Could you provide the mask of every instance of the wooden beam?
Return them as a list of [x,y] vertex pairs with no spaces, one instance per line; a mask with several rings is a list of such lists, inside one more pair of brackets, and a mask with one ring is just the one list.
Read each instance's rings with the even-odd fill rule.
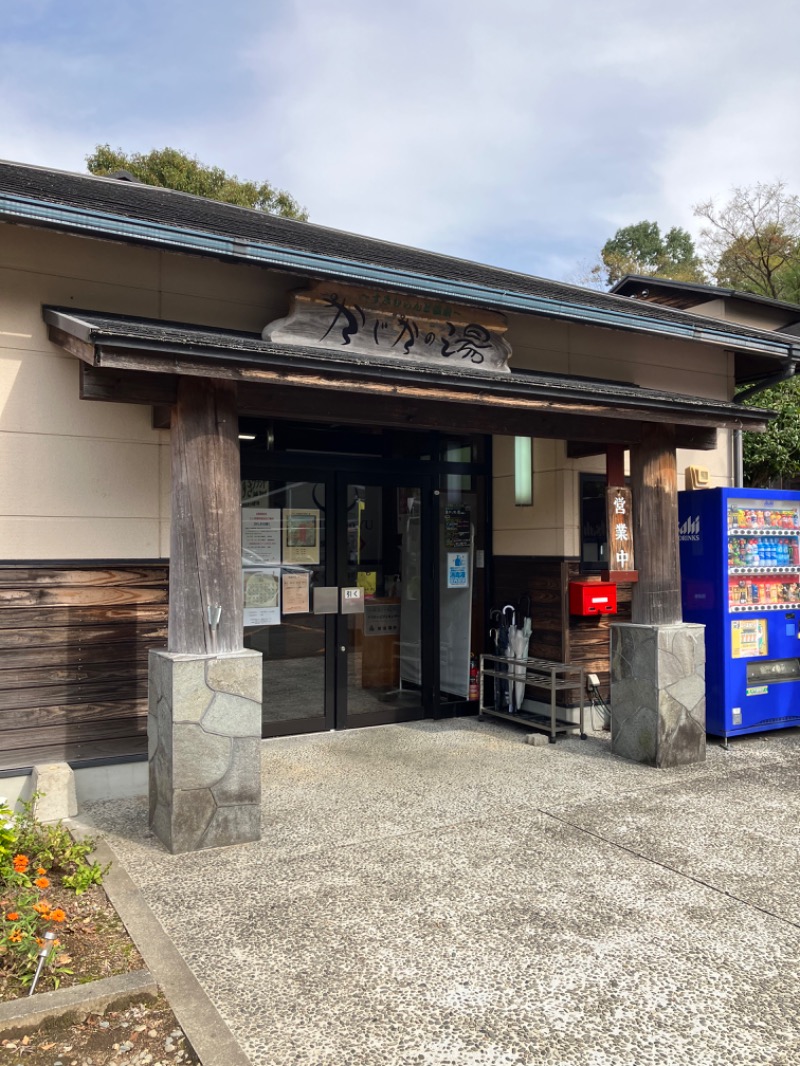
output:
[[491,403],[479,404],[464,396],[459,404],[431,399],[411,401],[400,396],[376,396],[323,389],[297,389],[290,386],[274,385],[269,387],[244,383],[239,386],[239,412],[242,416],[297,419],[302,421],[335,422],[357,425],[384,425],[405,428],[432,429],[442,428],[462,432],[489,433],[501,435],[526,435],[544,438],[563,439],[568,431],[575,437],[630,443],[640,439],[639,423],[585,414],[580,416],[558,415],[545,411],[518,411],[496,407]]
[[138,371],[122,371],[94,367],[82,362],[80,366],[80,399],[151,405],[174,405],[177,398],[177,376]]
[[713,415],[684,411],[677,415],[669,408],[647,410],[619,405],[613,398],[590,400],[560,399],[517,394],[497,395],[490,386],[484,388],[476,384],[465,391],[442,384],[404,383],[393,380],[376,380],[360,379],[352,375],[333,377],[322,368],[268,368],[184,357],[158,356],[133,349],[106,350],[98,346],[95,364],[109,368],[212,378],[216,379],[324,390],[331,396],[341,393],[357,393],[374,397],[402,397],[414,401],[470,404],[491,407],[497,410],[574,416],[578,418],[605,417],[617,420],[639,422],[642,418],[671,425],[679,420],[681,424],[702,427],[716,427],[720,420]]
[[236,386],[231,382],[187,377],[179,381],[177,402],[172,419],[172,506],[169,605],[169,651],[181,653],[208,654],[215,650],[208,619],[208,608],[220,605],[222,610],[215,649],[223,653],[242,649],[243,599],[241,568],[241,510]]
[[51,341],[90,365],[95,365],[95,349],[92,343],[80,340],[72,335],[52,325],[48,325],[48,336]]
[[[675,425],[676,441],[676,448],[707,451],[715,450],[718,442],[718,432],[717,428],[681,425]],[[602,455],[607,455],[607,443],[597,439],[593,441],[585,441],[570,439],[566,443],[566,450],[567,458],[578,459]]]
[[674,428],[662,425],[644,424],[642,443],[631,449],[631,475],[634,511],[634,540],[639,581],[633,590],[631,622],[650,625],[671,624],[682,621],[680,582],[676,452]]

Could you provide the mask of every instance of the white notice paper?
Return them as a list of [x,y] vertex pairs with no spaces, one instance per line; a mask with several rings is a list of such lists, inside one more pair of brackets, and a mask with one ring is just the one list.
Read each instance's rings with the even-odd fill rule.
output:
[[261,626],[276,625],[280,623],[280,568],[246,569],[243,574],[244,588],[244,626]]
[[242,511],[242,551],[243,563],[245,567],[281,564],[281,509],[244,507]]

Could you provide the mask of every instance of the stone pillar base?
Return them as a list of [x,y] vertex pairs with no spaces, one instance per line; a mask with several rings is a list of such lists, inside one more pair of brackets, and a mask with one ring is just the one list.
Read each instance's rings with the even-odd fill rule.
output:
[[252,841],[260,839],[262,654],[248,650],[217,655],[190,655],[151,650],[149,657],[149,701],[148,724],[149,762],[149,820],[152,831],[173,854]]
[[668,767],[704,761],[706,745],[705,718],[705,626],[686,623],[653,626],[628,623],[613,623],[611,629],[611,751],[625,758],[659,767]]

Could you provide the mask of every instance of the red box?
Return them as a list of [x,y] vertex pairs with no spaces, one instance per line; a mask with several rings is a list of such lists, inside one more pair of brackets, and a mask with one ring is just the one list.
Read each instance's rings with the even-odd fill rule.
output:
[[595,581],[570,581],[569,586],[569,606],[571,614],[585,616],[596,615],[615,614],[617,610],[617,587],[615,583]]

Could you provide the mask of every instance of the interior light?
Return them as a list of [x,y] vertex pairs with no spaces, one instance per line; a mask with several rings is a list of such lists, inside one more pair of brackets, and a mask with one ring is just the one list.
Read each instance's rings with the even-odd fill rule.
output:
[[514,437],[514,489],[516,506],[531,506],[533,502],[532,438],[528,437]]
[[240,433],[238,436],[239,440],[244,440],[251,441],[256,440],[256,434],[244,434]]

